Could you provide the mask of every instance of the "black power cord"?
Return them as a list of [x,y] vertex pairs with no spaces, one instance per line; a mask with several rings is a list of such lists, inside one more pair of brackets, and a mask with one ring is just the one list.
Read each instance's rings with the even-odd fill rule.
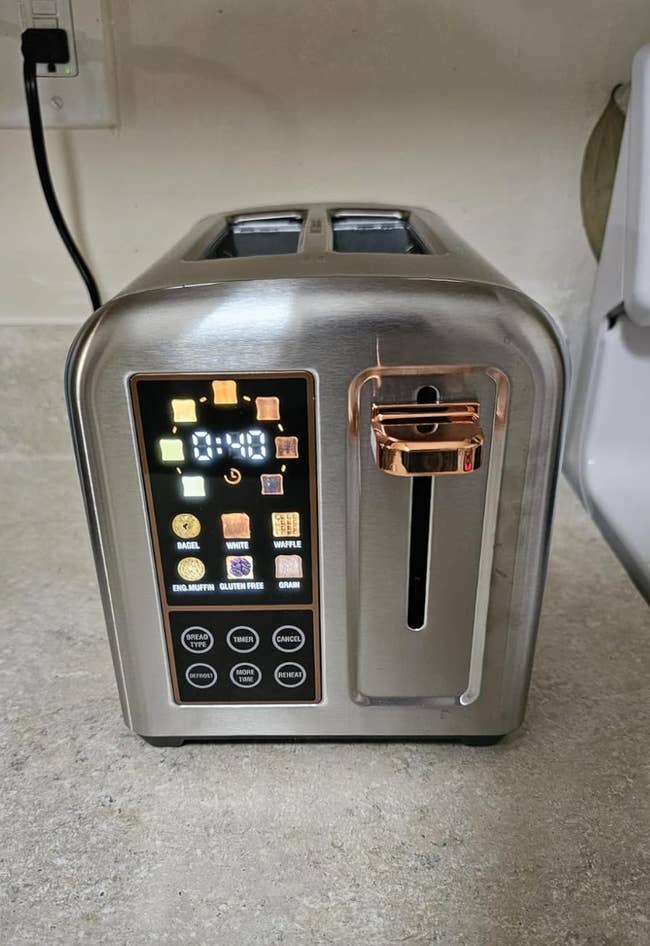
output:
[[51,64],[69,62],[69,51],[66,31],[59,29],[31,29],[23,32],[21,47],[23,55],[23,75],[33,150],[41,186],[50,212],[58,232],[85,284],[94,310],[101,306],[101,298],[93,275],[71,235],[59,206],[50,173],[43,128],[37,84],[36,67],[37,63]]

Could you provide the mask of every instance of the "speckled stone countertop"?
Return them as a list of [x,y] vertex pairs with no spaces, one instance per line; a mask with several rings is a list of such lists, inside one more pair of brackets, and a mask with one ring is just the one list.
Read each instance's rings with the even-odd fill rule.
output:
[[547,589],[527,719],[520,731],[496,748],[476,749],[446,744],[191,744],[179,749],[154,749],[124,729],[120,713],[63,405],[62,370],[71,328],[0,329],[3,407],[0,428],[2,554],[1,677],[3,700],[1,751],[0,943],[9,946],[204,944],[231,946],[312,946],[356,943],[371,946],[646,946],[650,941],[650,778],[650,612],[566,485],[560,493]]

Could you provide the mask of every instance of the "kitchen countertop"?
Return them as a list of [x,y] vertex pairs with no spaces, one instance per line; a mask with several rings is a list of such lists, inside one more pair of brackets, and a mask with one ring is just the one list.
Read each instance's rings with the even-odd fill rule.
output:
[[546,594],[527,719],[519,731],[496,748],[480,749],[436,743],[322,744],[189,744],[179,749],[153,748],[123,728],[63,404],[62,373],[71,327],[0,329],[3,409],[0,424],[2,555],[1,760],[0,942],[9,946],[73,944],[279,946],[362,943],[371,946],[431,946],[646,946],[650,940],[650,776],[650,611],[565,483],[560,491]]

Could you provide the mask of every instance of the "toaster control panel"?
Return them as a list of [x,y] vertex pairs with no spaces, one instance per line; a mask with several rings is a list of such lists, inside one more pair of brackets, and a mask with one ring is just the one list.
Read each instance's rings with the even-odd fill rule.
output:
[[320,650],[319,646],[314,379],[309,373],[282,374],[176,375],[135,375],[131,380],[133,408],[175,698],[180,703],[267,702],[314,702],[320,700]]
[[249,612],[172,612],[170,623],[179,693],[182,702],[313,702],[316,697],[316,685],[313,616],[311,610],[293,610],[289,612],[256,610]]

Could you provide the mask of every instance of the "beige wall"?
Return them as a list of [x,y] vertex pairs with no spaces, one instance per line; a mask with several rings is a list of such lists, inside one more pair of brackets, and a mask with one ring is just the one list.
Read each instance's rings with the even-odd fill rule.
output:
[[[583,310],[594,272],[579,215],[579,170],[586,139],[615,82],[628,77],[632,53],[650,38],[649,0],[315,0],[112,0],[120,126],[113,130],[49,132],[52,165],[65,207],[98,276],[105,297],[118,290],[178,238],[197,219],[214,210],[315,198],[419,204],[436,210],[508,276],[567,322]],[[88,311],[86,297],[48,218],[37,183],[26,131],[0,130],[1,281],[1,321],[80,321]]]

